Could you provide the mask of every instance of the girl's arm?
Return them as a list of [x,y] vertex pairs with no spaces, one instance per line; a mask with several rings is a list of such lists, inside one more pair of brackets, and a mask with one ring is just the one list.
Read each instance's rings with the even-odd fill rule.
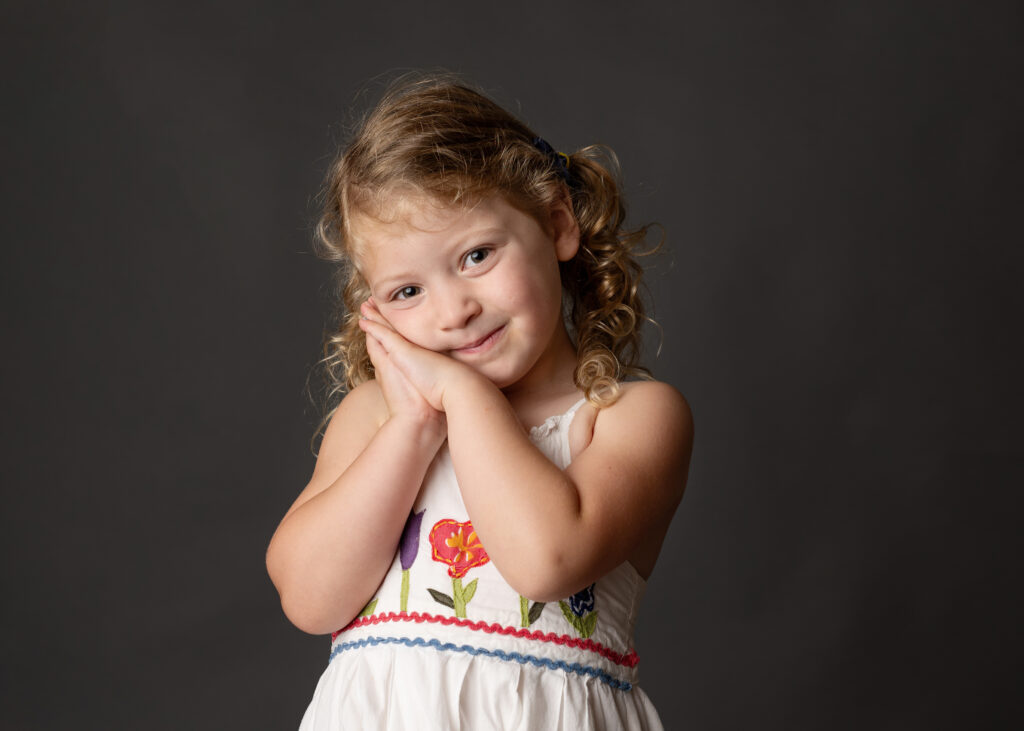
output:
[[692,442],[692,420],[686,400],[671,386],[653,382],[630,384],[615,405],[599,410],[590,444],[562,471],[533,445],[502,393],[485,379],[468,379],[444,401],[449,428],[449,447],[466,506],[481,541],[506,580],[524,595],[544,602],[566,597],[633,557],[654,537],[659,545],[684,491]]
[[659,543],[683,494],[692,443],[692,417],[684,398],[669,385],[651,382],[626,385],[619,401],[599,412],[590,443],[564,472],[551,462],[531,441],[507,399],[496,386],[464,364],[410,343],[366,309],[375,318],[362,320],[369,342],[376,340],[429,403],[447,415],[449,448],[466,507],[483,545],[506,581],[524,596],[541,601],[551,601],[572,594],[651,545],[652,536]]
[[373,596],[394,557],[404,525],[428,467],[445,438],[443,415],[428,409],[395,408],[395,399],[388,399],[387,384],[373,381],[360,385],[346,396],[327,428],[312,479],[285,516],[274,535],[267,552],[267,570],[279,593],[285,614],[300,630],[321,635],[341,628],[354,618]]

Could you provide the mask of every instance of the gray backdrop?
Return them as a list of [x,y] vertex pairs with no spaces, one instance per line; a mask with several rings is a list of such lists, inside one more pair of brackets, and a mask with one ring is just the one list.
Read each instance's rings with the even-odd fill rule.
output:
[[621,155],[633,221],[660,220],[668,247],[651,265],[650,286],[664,338],[650,332],[653,371],[689,396],[698,432],[690,484],[649,587],[637,634],[643,684],[671,729],[980,728],[998,719],[1021,670],[1016,610],[1008,597],[1017,524],[1009,492],[1021,486],[1018,286],[1021,278],[1021,16],[1016,3],[802,2],[344,3],[233,2],[4,2],[3,315],[2,707],[4,728],[294,728],[327,660],[328,639],[305,636],[286,622],[263,565],[267,539],[313,468],[307,445],[316,416],[303,393],[327,311],[328,268],[309,253],[314,196],[353,99],[395,69],[447,67],[480,82],[562,150],[605,141]]

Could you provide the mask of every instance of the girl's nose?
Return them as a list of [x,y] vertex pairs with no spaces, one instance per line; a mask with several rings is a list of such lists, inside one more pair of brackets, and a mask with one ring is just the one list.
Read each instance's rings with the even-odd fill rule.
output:
[[481,307],[478,301],[467,288],[459,287],[453,287],[442,296],[438,305],[437,312],[438,323],[441,329],[448,330],[460,329],[466,327],[481,311]]

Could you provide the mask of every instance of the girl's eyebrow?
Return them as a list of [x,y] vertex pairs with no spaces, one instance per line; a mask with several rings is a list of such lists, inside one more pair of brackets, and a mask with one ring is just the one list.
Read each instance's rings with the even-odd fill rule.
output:
[[497,235],[499,236],[505,234],[508,230],[505,226],[495,225],[493,226],[489,226],[476,230],[470,232],[464,237],[463,242],[466,243],[474,239],[489,238]]
[[411,273],[399,272],[400,273],[390,274],[379,279],[375,282],[369,283],[370,289],[375,291],[382,290],[389,290],[399,285],[404,283],[416,281],[417,277]]

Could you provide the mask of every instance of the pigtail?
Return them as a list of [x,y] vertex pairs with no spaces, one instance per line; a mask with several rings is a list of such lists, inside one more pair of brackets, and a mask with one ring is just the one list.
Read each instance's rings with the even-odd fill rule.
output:
[[648,226],[631,231],[624,227],[626,213],[617,178],[618,162],[612,149],[594,144],[569,156],[569,170],[572,177],[571,195],[574,212],[580,227],[581,245],[576,257],[562,265],[563,282],[569,299],[568,317],[577,346],[576,384],[596,406],[608,406],[618,398],[620,382],[630,377],[651,378],[650,372],[639,364],[641,352],[641,326],[648,319],[641,291],[642,268],[635,257],[649,253],[637,251],[646,239]]

